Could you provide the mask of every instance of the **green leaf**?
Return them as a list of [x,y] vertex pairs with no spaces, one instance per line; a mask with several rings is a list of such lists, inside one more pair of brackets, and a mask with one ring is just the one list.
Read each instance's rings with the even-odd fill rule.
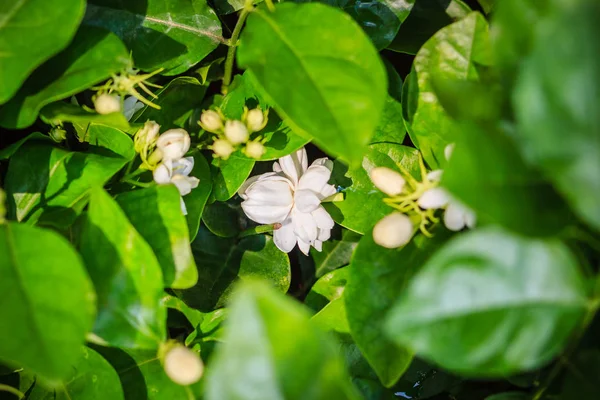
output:
[[386,101],[383,113],[379,123],[371,140],[372,143],[386,142],[393,143],[402,144],[406,135],[406,130],[402,116],[402,106],[400,102],[388,95]]
[[152,102],[161,107],[160,110],[147,106],[135,117],[134,121],[143,123],[149,120],[152,120],[158,123],[163,131],[168,129],[177,127],[195,131],[199,129],[198,121],[191,121],[190,118],[194,109],[201,106],[207,87],[201,84],[196,78],[184,76],[176,78],[171,81],[162,89],[154,93],[159,97]]
[[[294,131],[304,136],[312,136],[320,147],[334,155],[342,156],[353,163],[359,163],[382,113],[387,85],[384,67],[375,49],[358,25],[342,12],[321,4],[297,4],[285,3],[277,6],[275,12],[260,9],[250,15],[240,41],[238,52],[238,62],[241,67],[247,68],[273,101],[278,113]],[[290,95],[290,82],[294,82],[293,95]]]
[[432,240],[419,234],[403,248],[390,250],[380,247],[373,240],[372,233],[368,232],[360,241],[349,268],[348,279],[344,296],[348,313],[348,319],[353,339],[377,374],[384,386],[389,387],[395,384],[412,362],[412,352],[404,346],[396,344],[388,339],[383,333],[385,318],[398,296],[405,290],[411,279],[431,253],[446,239],[447,235],[439,232]]
[[388,47],[388,49],[399,52],[410,54],[416,54],[422,46],[428,40],[438,31],[444,27],[465,17],[472,11],[467,4],[461,0],[416,0],[414,5],[408,17],[400,27],[396,36]]
[[[553,11],[544,21],[543,28],[536,29],[536,41],[530,58],[526,60],[515,88],[513,104],[519,129],[517,135],[523,154],[528,161],[540,167],[547,178],[551,180],[569,203],[577,215],[596,229],[600,229],[600,208],[598,204],[600,189],[600,115],[597,111],[600,106],[600,96],[595,88],[600,84],[600,45],[587,39],[600,33],[596,18],[600,13],[600,5],[593,1],[580,0],[569,4],[558,2]],[[578,60],[575,66],[572,60]]]
[[48,141],[32,140],[23,144],[10,160],[5,185],[5,189],[9,198],[9,218],[30,223],[43,223],[60,227],[68,226],[82,210],[85,204],[89,190],[93,187],[103,185],[117,172],[123,167],[128,160],[112,152],[104,150],[102,155],[93,153],[71,152],[54,146]]
[[25,0],[21,1],[5,1],[0,4],[0,14],[2,18],[0,25],[0,73],[2,77],[2,83],[0,87],[0,104],[4,103],[12,97],[33,70],[49,58],[66,47],[73,37],[84,13],[85,4],[83,0]]
[[7,128],[25,128],[33,123],[42,107],[52,102],[66,98],[102,81],[129,65],[129,57],[126,48],[116,36],[102,29],[86,27],[81,27],[70,45],[64,50],[38,68],[27,80],[15,96],[0,109],[0,125]]
[[77,363],[71,366],[69,376],[65,378],[61,384],[54,388],[43,388],[37,381],[31,393],[28,394],[27,400],[70,400],[74,399],[83,400],[90,400],[104,398],[118,400],[124,399],[123,391],[119,377],[108,361],[92,349],[85,347],[81,347]]
[[446,113],[435,94],[432,82],[433,77],[440,80],[479,80],[483,69],[491,63],[490,47],[487,21],[478,13],[472,13],[463,19],[437,32],[422,48],[416,56],[410,78],[406,80],[405,96],[402,100],[408,132],[413,143],[421,151],[426,162],[433,170],[445,165],[444,150],[447,145],[454,142],[460,131],[460,126]]
[[489,14],[493,10],[495,6],[496,0],[478,0],[479,3],[483,9],[486,14]]
[[80,240],[80,251],[98,294],[98,315],[93,331],[102,341],[115,346],[129,348],[156,348],[166,337],[165,327],[166,310],[160,303],[163,291],[163,282],[160,266],[149,245],[130,223],[118,204],[101,187],[91,191],[89,207]]
[[226,43],[221,34],[221,26],[215,12],[208,7],[206,0],[171,0],[167,2],[160,0],[132,0],[125,2],[110,0],[89,0],[87,7],[84,24],[103,27],[117,34],[132,52],[136,66],[144,70],[154,70],[164,67],[163,75],[176,75],[184,72],[204,58],[221,43]]
[[95,312],[95,294],[80,258],[65,239],[53,232],[20,224],[7,223],[0,225],[0,291],[3,295],[0,311],[4,323],[0,324],[0,359],[8,365],[25,368],[55,383],[68,375],[80,354],[79,349],[92,325]]
[[501,130],[489,125],[480,126],[461,124],[462,129],[457,138],[457,144],[448,167],[444,173],[442,183],[460,200],[476,212],[478,219],[493,222],[520,233],[536,236],[549,236],[563,231],[574,219],[569,209],[550,184],[544,181],[540,173],[526,164],[510,138]]
[[315,264],[315,276],[318,278],[336,269],[344,266],[350,263],[350,259],[360,239],[361,235],[349,230],[343,230],[338,241],[334,238],[323,243],[321,253],[312,248],[310,252]]
[[514,236],[493,226],[459,235],[435,253],[412,280],[390,313],[386,326],[388,335],[398,343],[413,349],[417,354],[433,361],[448,370],[475,376],[503,376],[540,367],[561,351],[570,335],[577,326],[588,307],[585,287],[577,261],[564,244],[551,240],[546,241]]
[[204,156],[198,152],[193,155],[194,159],[194,166],[190,176],[194,176],[200,180],[199,185],[190,192],[184,199],[188,213],[186,217],[189,233],[190,241],[193,241],[198,231],[200,224],[202,214],[213,187],[210,168]]
[[47,105],[41,109],[40,116],[47,124],[58,124],[58,122],[68,122],[86,125],[92,123],[96,123],[123,130],[130,130],[130,125],[123,113],[118,112],[107,114],[100,114],[84,109],[77,105],[65,102],[56,102]]
[[240,223],[240,219],[243,218],[243,211],[241,211],[239,204],[233,204],[229,202],[216,202],[207,205],[202,216],[202,220],[210,232],[220,237],[229,238],[236,237],[240,232],[241,228]]
[[91,123],[87,129],[87,135],[85,139],[90,145],[89,151],[99,154],[113,155],[116,154],[122,157],[127,161],[132,160],[136,155],[133,142],[130,136],[119,130],[108,126]]
[[385,195],[374,186],[369,177],[371,168],[385,166],[399,171],[397,164],[400,164],[415,177],[419,178],[418,153],[416,149],[392,143],[380,143],[370,145],[360,167],[349,169],[337,159],[334,163],[331,182],[342,187],[345,197],[344,201],[323,204],[326,209],[337,223],[349,229],[362,234],[368,231],[382,218],[393,210],[382,202]]
[[277,293],[266,285],[258,282],[252,282],[241,286],[231,306],[224,339],[225,345],[219,347],[213,357],[211,368],[207,371],[205,396],[207,400],[251,399],[259,397],[264,400],[287,399],[315,400],[320,399],[354,399],[356,396],[333,345],[324,334],[310,323],[308,313],[291,299]]
[[165,287],[183,289],[194,286],[197,282],[198,274],[191,250],[188,229],[185,218],[181,211],[179,190],[173,185],[158,185],[149,188],[127,192],[117,197],[117,201],[123,210],[127,218],[136,230],[151,247],[161,268]]
[[[487,396],[485,400],[529,400],[532,396],[528,394],[523,392],[505,392],[507,393],[502,393],[496,394],[488,397]],[[583,400],[585,399],[580,399]]]
[[290,263],[287,254],[282,252],[275,246],[271,237],[264,235],[249,236],[236,243],[235,239],[220,238],[212,234],[202,226],[192,246],[198,269],[199,275],[198,284],[193,288],[175,291],[176,295],[180,298],[189,306],[204,312],[208,312],[225,305],[231,294],[233,284],[240,280],[246,280],[250,278],[261,278],[267,280],[278,290],[284,293],[288,290],[291,278]]
[[226,160],[218,158],[213,158],[211,165],[213,180],[213,189],[212,196],[215,200],[222,201],[226,201],[235,195],[237,191],[249,176],[254,166],[255,161],[244,156],[240,152],[236,152]]
[[316,313],[310,320],[324,331],[334,331],[342,333],[350,333],[346,312],[346,308],[343,295],[348,273],[348,268],[342,268],[331,272],[320,278],[312,287],[305,300],[305,304],[313,309]]

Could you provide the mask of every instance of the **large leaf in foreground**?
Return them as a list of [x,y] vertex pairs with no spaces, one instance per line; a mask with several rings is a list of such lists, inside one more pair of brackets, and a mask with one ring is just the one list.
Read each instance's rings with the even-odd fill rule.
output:
[[512,235],[495,227],[488,227],[458,236],[435,253],[422,269],[411,281],[390,314],[386,328],[390,338],[412,349],[419,355],[432,360],[446,369],[474,376],[503,376],[540,367],[561,351],[570,335],[588,308],[585,286],[576,259],[565,245],[557,241],[534,240]]
[[95,295],[92,285],[79,256],[65,239],[53,232],[20,224],[6,223],[0,225],[0,290],[3,295],[0,311],[3,322],[0,326],[0,359],[9,365],[28,369],[55,383],[68,375],[71,367],[80,355],[79,349],[92,325],[95,312]]
[[[385,69],[373,45],[360,28],[348,15],[336,9],[320,4],[313,3],[300,5],[285,3],[277,6],[274,12],[260,9],[250,15],[242,35],[238,52],[238,60],[241,67],[247,68],[273,101],[278,112],[295,131],[314,137],[317,144],[332,154],[342,156],[354,164],[358,164],[377,124],[383,108],[387,86]],[[289,82],[294,82],[294,88],[290,90]]]
[[0,88],[0,105],[14,95],[27,76],[38,66],[53,55],[64,48],[73,37],[83,15],[85,4],[84,0],[24,0],[20,1],[3,1],[0,5],[0,13],[2,20],[0,31],[0,73],[2,77]]

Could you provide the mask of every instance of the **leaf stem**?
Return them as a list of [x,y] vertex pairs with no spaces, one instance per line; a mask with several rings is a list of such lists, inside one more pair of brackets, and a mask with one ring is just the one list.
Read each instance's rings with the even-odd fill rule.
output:
[[144,188],[152,187],[151,186],[155,183],[151,182],[147,182],[149,183],[144,182],[140,182],[129,179],[122,179],[121,181],[125,183],[128,183],[132,185]]
[[261,225],[250,228],[243,231],[238,235],[238,239],[240,239],[249,236],[257,235],[259,234],[272,232],[277,224],[273,225],[271,224],[269,225]]
[[8,392],[15,395],[19,399],[20,399],[24,398],[25,394],[13,387],[5,384],[1,384],[0,382],[0,391],[3,391]]
[[230,45],[228,49],[224,67],[224,73],[221,91],[223,95],[227,95],[229,86],[232,80],[233,65],[235,57],[236,48],[238,44],[238,40],[241,30],[248,15],[253,9],[252,0],[246,0],[244,7],[240,13],[239,17],[229,42]]
[[139,168],[137,170],[124,176],[121,180],[123,182],[131,180],[136,177],[147,171],[147,170]]

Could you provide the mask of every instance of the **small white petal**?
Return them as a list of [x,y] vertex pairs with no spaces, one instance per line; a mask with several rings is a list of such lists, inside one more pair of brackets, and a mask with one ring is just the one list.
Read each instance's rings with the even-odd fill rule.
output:
[[444,188],[439,187],[427,190],[418,200],[417,203],[422,209],[436,209],[444,207],[449,201],[449,196],[448,192]]
[[194,165],[194,158],[192,157],[186,157],[184,158],[183,158],[173,162],[173,173],[176,174],[187,176],[190,174],[193,169]]
[[293,153],[283,157],[279,159],[279,164],[281,168],[283,173],[293,182],[294,186],[297,185],[300,178],[304,173],[308,167],[308,163],[306,150],[303,148]]
[[270,172],[264,174],[252,176],[247,179],[238,190],[238,195],[243,199],[247,199],[246,191],[256,182],[259,180],[265,179],[273,176],[277,176],[278,175],[274,172]]
[[439,169],[437,170],[430,171],[427,175],[427,179],[430,181],[435,182],[440,182],[443,174],[443,170]]
[[477,217],[476,219],[476,214],[472,210],[467,208],[465,211],[465,222],[467,227],[471,229],[473,229],[476,225]]
[[303,213],[295,209],[292,212],[292,218],[294,226],[294,231],[297,236],[299,240],[303,240],[308,243],[309,243],[317,239],[318,230],[315,218],[309,213]]
[[156,183],[161,184],[165,184],[170,183],[171,179],[172,171],[172,163],[169,161],[161,162],[153,172],[153,178]]
[[145,105],[141,102],[137,100],[138,99],[133,96],[129,96],[124,99],[123,109],[123,113],[128,122],[138,110],[142,109]]
[[241,207],[248,218],[260,224],[268,224],[281,223],[290,213],[292,206],[279,206],[265,205],[247,200],[241,203]]
[[294,227],[292,221],[289,219],[282,223],[282,226],[278,229],[273,231],[273,239],[276,246],[283,252],[288,253],[295,247],[297,241],[294,232]]
[[373,230],[373,240],[379,245],[390,249],[400,247],[408,243],[412,237],[413,233],[413,226],[409,217],[404,214],[398,212],[394,212],[380,220],[375,226]]
[[171,181],[178,189],[181,196],[184,196],[190,193],[193,188],[197,187],[199,183],[199,179],[193,177],[189,177],[181,175],[174,175],[171,180]]
[[453,143],[449,144],[444,148],[444,155],[446,160],[449,161],[451,157],[455,147],[455,144]]
[[315,240],[313,244],[312,244],[315,249],[319,252],[323,251],[322,250],[322,242],[319,240]]
[[370,170],[369,176],[374,185],[382,192],[390,196],[396,196],[401,194],[406,183],[405,179],[398,172],[386,167],[377,167]]
[[300,179],[297,186],[297,190],[309,189],[315,192],[319,193],[327,184],[331,176],[331,171],[324,166],[319,165],[309,167],[302,177]]
[[321,190],[319,194],[319,198],[322,200],[332,196],[337,193],[337,191],[334,185],[329,185],[329,184],[324,186]]
[[[331,230],[334,226],[334,221],[330,215],[323,206],[320,206],[311,213],[316,222],[318,228],[322,229]],[[319,238],[321,240],[327,240],[323,239]]]
[[320,200],[316,193],[311,190],[306,189],[304,190],[296,190],[294,197],[294,203],[298,210],[304,213],[309,213],[315,210],[320,204]]
[[163,153],[163,160],[177,160],[183,157],[189,149],[191,143],[189,135],[184,129],[177,128],[168,130],[159,136],[156,145]]
[[331,229],[319,229],[318,232],[317,240],[323,242],[330,239],[331,235]]
[[456,202],[451,202],[446,209],[444,215],[444,224],[446,228],[452,231],[458,231],[462,230],[465,226],[465,216],[464,209]]
[[311,165],[312,166],[324,166],[330,170],[331,172],[333,169],[333,161],[325,157],[326,158],[320,158],[314,161]]
[[310,243],[306,242],[299,238],[298,241],[298,246],[302,253],[306,255],[307,256],[309,255],[310,245]]
[[266,205],[283,206],[291,206],[293,203],[293,195],[291,185],[288,179],[275,175],[274,176],[260,177],[244,191],[249,200]]
[[184,216],[188,214],[187,211],[186,205],[182,197],[180,197],[180,204],[181,210]]
[[282,169],[280,165],[276,160],[273,164],[273,171],[276,173],[282,173],[283,170]]

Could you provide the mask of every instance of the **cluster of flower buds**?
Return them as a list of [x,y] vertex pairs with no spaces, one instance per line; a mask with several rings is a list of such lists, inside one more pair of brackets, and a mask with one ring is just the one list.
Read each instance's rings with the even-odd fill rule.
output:
[[266,151],[260,136],[251,140],[250,137],[252,133],[262,130],[267,124],[267,120],[268,112],[257,108],[250,110],[245,107],[244,113],[241,120],[227,120],[223,115],[220,110],[205,110],[201,115],[199,124],[203,129],[216,135],[211,147],[215,157],[226,159],[237,149],[243,145],[243,151],[249,158],[260,159]]
[[[398,166],[401,172],[385,167],[377,167],[372,169],[369,174],[371,180],[376,187],[389,197],[385,198],[384,202],[392,207],[395,211],[378,222],[375,226],[373,232],[374,241],[381,246],[388,248],[395,248],[400,247],[408,243],[417,229],[414,225],[418,224],[418,229],[426,236],[431,236],[429,226],[438,223],[439,219],[435,215],[435,210],[444,209],[444,224],[449,230],[458,231],[466,226],[472,228],[475,224],[475,214],[465,206],[455,199],[440,185],[443,170],[427,171],[421,156],[419,154],[419,163],[422,180],[418,181],[400,165]],[[448,145],[445,150],[445,157],[449,159],[454,145]]]
[[200,380],[204,373],[204,365],[199,354],[181,344],[173,342],[167,342],[160,347],[159,352],[159,356],[166,374],[172,381],[180,385],[186,386],[191,385]]

